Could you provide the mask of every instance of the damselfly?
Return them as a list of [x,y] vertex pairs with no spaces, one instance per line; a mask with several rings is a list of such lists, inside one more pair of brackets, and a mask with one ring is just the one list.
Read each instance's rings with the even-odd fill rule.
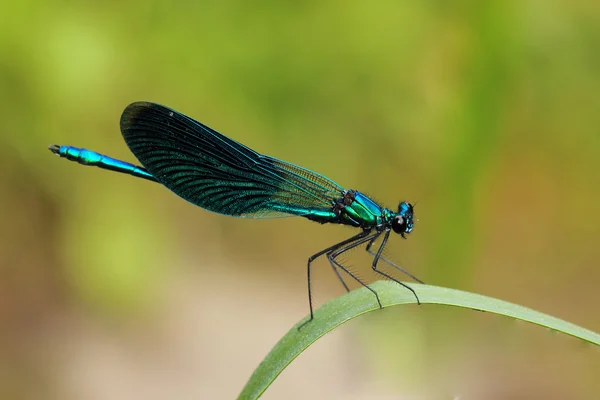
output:
[[[414,223],[413,207],[409,202],[400,201],[397,212],[383,207],[356,190],[345,189],[326,177],[296,165],[261,154],[174,110],[150,102],[136,102],[128,106],[122,114],[120,125],[125,142],[144,167],[138,166],[91,151],[70,146],[49,146],[52,152],[69,160],[118,172],[160,183],[184,199],[202,208],[225,215],[249,218],[270,218],[286,216],[300,216],[323,224],[330,223],[346,225],[358,228],[360,233],[320,251],[308,258],[308,291],[310,318],[307,322],[313,320],[313,307],[311,284],[311,263],[319,257],[325,255],[345,289],[350,290],[342,275],[350,277],[373,293],[380,308],[381,304],[378,293],[340,262],[337,257],[353,248],[366,244],[366,250],[373,255],[372,269],[378,274],[399,284],[411,291],[419,304],[419,298],[413,289],[379,268],[377,263],[381,260],[421,283],[417,278],[381,256],[392,231],[404,237],[412,231]],[[375,252],[370,248],[380,236],[383,240]]]

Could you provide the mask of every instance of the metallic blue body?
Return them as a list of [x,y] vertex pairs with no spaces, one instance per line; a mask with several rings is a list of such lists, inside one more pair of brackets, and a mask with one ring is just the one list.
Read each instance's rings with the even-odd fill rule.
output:
[[59,156],[83,165],[96,166],[105,169],[123,173],[153,181],[157,180],[147,171],[143,168],[90,150],[69,146],[51,146],[50,149]]
[[[380,206],[367,196],[355,190],[341,191],[338,201],[342,201],[343,196],[349,193],[353,195],[353,201],[342,209],[338,215],[330,209],[322,209],[306,207],[300,207],[287,204],[272,210],[292,215],[297,215],[321,223],[336,223],[355,227],[370,228],[380,228],[391,221],[396,214],[389,209]],[[69,146],[56,146],[55,153],[60,156],[83,165],[92,166],[123,173],[157,182],[158,180],[144,168],[86,149]],[[399,209],[405,214],[408,210],[407,205]]]

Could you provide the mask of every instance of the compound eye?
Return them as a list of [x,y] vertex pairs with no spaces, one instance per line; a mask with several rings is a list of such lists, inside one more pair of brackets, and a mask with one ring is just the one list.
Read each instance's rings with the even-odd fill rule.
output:
[[395,233],[403,233],[406,231],[407,225],[406,220],[404,217],[400,216],[396,216],[392,221],[392,229],[393,229]]

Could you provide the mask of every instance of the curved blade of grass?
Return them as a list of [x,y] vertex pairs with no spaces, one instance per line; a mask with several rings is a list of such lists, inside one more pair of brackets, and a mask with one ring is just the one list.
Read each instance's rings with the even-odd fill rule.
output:
[[[364,287],[330,301],[315,311],[315,319],[306,325],[299,331],[298,327],[306,318],[299,322],[284,336],[280,340],[256,369],[241,393],[238,399],[256,399],[263,393],[283,370],[303,351],[319,338],[340,325],[363,314],[380,309],[379,308],[372,293]],[[517,305],[500,300],[480,295],[447,288],[411,283],[411,287],[415,289],[422,304],[440,304],[474,309],[511,317],[552,329],[600,346],[600,334],[591,331],[554,317]],[[370,286],[377,291],[384,307],[402,304],[416,304],[416,300],[412,293],[391,282],[378,281]]]

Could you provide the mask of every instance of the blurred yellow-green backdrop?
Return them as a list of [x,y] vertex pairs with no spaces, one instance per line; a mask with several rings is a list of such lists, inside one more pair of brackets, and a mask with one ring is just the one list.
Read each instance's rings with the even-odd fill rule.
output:
[[[408,240],[391,239],[386,253],[428,283],[476,292],[518,303],[599,331],[600,237],[600,9],[596,1],[437,1],[321,2],[231,1],[163,2],[126,0],[121,2],[39,1],[2,2],[0,6],[0,239],[0,398],[9,399],[233,399],[276,340],[307,313],[306,260],[309,255],[354,233],[346,227],[317,225],[300,218],[255,221],[223,217],[192,206],[157,184],[58,160],[45,149],[53,143],[86,147],[135,163],[119,133],[119,115],[129,102],[148,99],[181,111],[257,150],[318,171],[346,187],[361,190],[394,209],[400,199],[415,202],[418,221]],[[376,313],[348,324],[319,341],[290,366],[263,397],[269,399],[418,399],[595,398],[600,390],[600,351],[572,338],[498,316],[432,306],[407,306]],[[327,263],[316,263],[318,303],[343,293]],[[368,257],[356,250],[344,259],[358,271],[368,272]]]

